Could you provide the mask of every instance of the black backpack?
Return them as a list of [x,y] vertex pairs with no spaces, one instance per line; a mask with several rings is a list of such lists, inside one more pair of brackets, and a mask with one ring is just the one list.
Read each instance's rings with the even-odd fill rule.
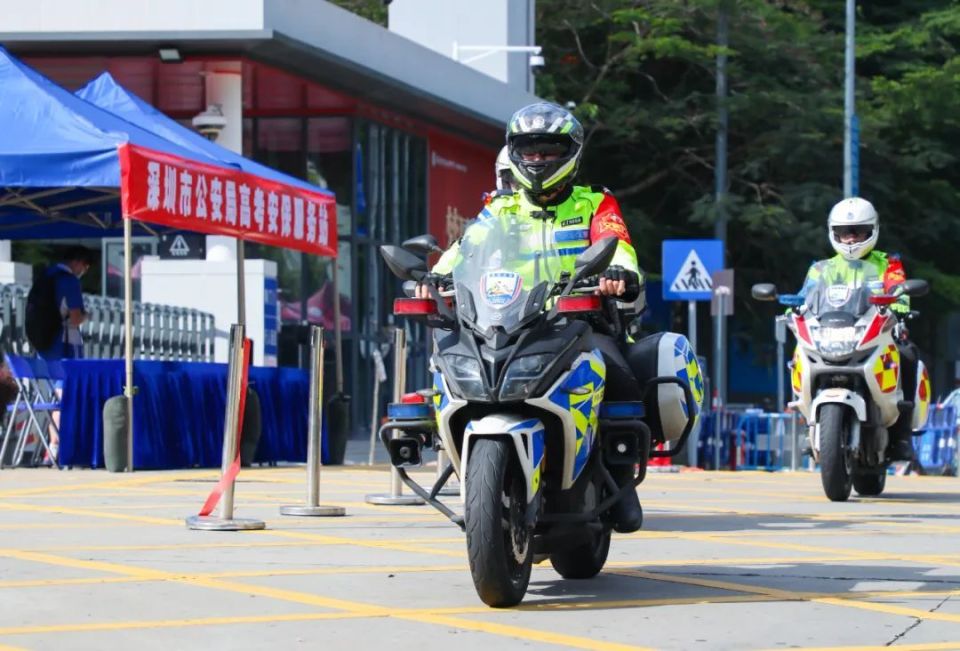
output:
[[39,279],[34,282],[27,296],[25,315],[25,330],[28,341],[35,351],[44,351],[50,349],[63,332],[63,318],[56,300],[56,286],[58,277],[65,271],[55,269],[43,273]]

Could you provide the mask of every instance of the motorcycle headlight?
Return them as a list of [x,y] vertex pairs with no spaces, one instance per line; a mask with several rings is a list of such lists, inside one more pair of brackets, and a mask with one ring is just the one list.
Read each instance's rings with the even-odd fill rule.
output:
[[510,364],[506,371],[500,393],[501,401],[526,399],[555,357],[552,353],[519,357]]
[[862,326],[849,326],[845,327],[820,327],[815,336],[818,351],[828,360],[836,360],[851,355],[855,350],[866,329]]
[[449,375],[455,385],[455,389],[463,399],[488,399],[480,363],[475,358],[463,355],[450,355],[444,357]]

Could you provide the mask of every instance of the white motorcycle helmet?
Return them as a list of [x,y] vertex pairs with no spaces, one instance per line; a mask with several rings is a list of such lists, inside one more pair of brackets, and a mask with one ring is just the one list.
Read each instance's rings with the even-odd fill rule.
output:
[[496,183],[497,190],[504,191],[513,191],[514,187],[514,179],[513,174],[510,168],[510,160],[507,145],[501,148],[495,163]]
[[873,205],[867,200],[857,197],[843,199],[830,210],[828,221],[828,228],[830,243],[836,252],[848,260],[858,260],[869,254],[875,246],[879,235],[879,217]]

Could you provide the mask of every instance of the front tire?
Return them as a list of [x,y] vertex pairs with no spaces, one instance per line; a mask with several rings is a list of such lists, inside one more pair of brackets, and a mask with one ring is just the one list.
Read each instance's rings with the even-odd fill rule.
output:
[[885,471],[877,474],[869,474],[855,475],[853,478],[853,485],[858,494],[862,496],[877,496],[881,494],[885,487],[886,475]]
[[847,449],[848,429],[846,408],[840,405],[827,403],[821,406],[819,411],[821,479],[825,494],[832,501],[845,501],[849,498],[852,489],[851,456]]
[[529,582],[533,560],[531,534],[526,524],[526,480],[514,454],[512,441],[500,439],[478,439],[470,452],[465,491],[465,523],[469,563],[474,584],[480,599],[490,607],[508,607],[516,605],[523,599]]

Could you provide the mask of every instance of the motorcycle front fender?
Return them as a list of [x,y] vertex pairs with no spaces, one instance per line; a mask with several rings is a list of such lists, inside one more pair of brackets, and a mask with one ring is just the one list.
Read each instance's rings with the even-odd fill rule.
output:
[[481,438],[510,438],[513,442],[518,461],[527,482],[527,503],[532,502],[540,487],[542,466],[545,455],[545,427],[539,419],[523,418],[515,415],[493,414],[469,422],[465,429],[462,448],[461,481],[460,485],[461,499],[466,499],[466,486],[470,479],[470,451],[474,440]]
[[860,424],[867,420],[867,409],[865,399],[855,392],[842,388],[830,388],[822,391],[816,396],[811,405],[810,412],[814,417],[813,438],[811,443],[814,450],[819,454],[820,446],[819,411],[821,406],[825,404],[839,404],[853,411],[857,417],[851,432],[851,439],[848,443],[850,447],[855,449],[859,447]]

